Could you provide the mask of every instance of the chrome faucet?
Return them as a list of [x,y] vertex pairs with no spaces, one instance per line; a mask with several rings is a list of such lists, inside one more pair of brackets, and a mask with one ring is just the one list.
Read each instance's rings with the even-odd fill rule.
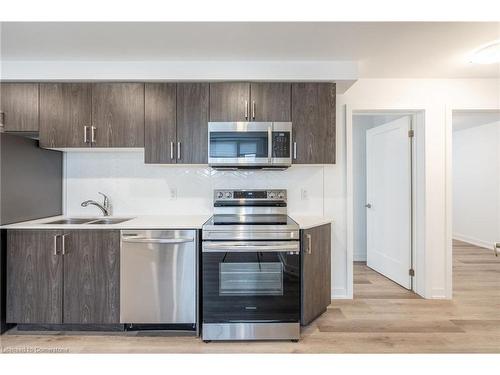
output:
[[108,197],[104,194],[100,192],[97,192],[103,196],[103,203],[102,205],[99,203],[93,200],[88,200],[81,203],[82,208],[83,207],[87,207],[89,205],[93,205],[97,207],[102,211],[104,216],[110,216],[111,210],[111,209]]

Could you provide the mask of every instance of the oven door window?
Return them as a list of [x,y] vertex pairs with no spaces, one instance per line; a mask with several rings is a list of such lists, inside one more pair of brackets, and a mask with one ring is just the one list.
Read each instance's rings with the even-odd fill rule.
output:
[[221,263],[219,266],[219,295],[223,296],[272,295],[283,295],[283,266],[281,262],[265,263],[254,262],[256,263]]
[[252,158],[268,158],[268,132],[261,132],[253,131],[251,132],[210,132],[210,158]]

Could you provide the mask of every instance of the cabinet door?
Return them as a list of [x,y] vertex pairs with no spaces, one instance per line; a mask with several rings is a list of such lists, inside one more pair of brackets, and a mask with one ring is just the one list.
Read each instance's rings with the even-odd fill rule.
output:
[[291,121],[291,83],[251,83],[251,94],[250,115],[251,121],[276,121],[287,122]]
[[91,107],[91,85],[87,83],[42,83],[40,86],[40,127],[39,134],[41,147],[52,148],[81,147],[90,147]]
[[145,163],[176,163],[176,83],[147,83],[145,86]]
[[131,148],[144,147],[144,83],[94,83],[92,87],[92,124],[95,128],[94,139],[92,146],[101,147],[127,147]]
[[335,84],[329,83],[292,83],[292,111],[293,135],[294,149],[296,146],[296,155],[294,155],[293,163],[302,164],[335,164],[336,122],[335,124],[336,109]]
[[38,123],[39,117],[39,87],[37,83],[0,83],[0,111],[3,117],[4,131],[35,132],[39,129]]
[[302,248],[302,283],[301,324],[306,325],[323,313],[331,302],[331,225],[327,224],[306,230],[303,230],[301,234]]
[[7,322],[11,323],[28,324],[36,323],[45,324],[62,324],[63,270],[63,256],[56,253],[56,236],[61,232],[49,230],[7,230]]
[[210,121],[214,122],[237,121],[250,121],[250,86],[248,83],[234,82],[219,82],[210,84]]
[[177,128],[178,156],[177,163],[194,164],[206,164],[208,160],[207,152],[208,148],[208,131],[209,109],[209,83],[177,83]]
[[65,232],[64,243],[64,323],[85,324],[108,324],[119,323],[119,274],[120,232],[116,230],[101,230],[77,230]]

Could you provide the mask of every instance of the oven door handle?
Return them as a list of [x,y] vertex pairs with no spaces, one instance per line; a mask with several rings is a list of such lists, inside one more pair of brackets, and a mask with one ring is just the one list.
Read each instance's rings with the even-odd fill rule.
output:
[[298,244],[283,244],[261,245],[254,245],[242,243],[236,244],[225,243],[213,244],[208,244],[204,243],[203,246],[202,252],[208,253],[221,252],[298,252],[300,248]]

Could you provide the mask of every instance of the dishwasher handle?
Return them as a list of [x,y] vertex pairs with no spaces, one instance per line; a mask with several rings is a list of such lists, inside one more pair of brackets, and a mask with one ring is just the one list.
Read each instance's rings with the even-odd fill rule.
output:
[[144,243],[165,244],[178,244],[185,243],[194,242],[194,238],[158,238],[148,237],[132,236],[122,237],[122,241],[124,242],[135,243]]

